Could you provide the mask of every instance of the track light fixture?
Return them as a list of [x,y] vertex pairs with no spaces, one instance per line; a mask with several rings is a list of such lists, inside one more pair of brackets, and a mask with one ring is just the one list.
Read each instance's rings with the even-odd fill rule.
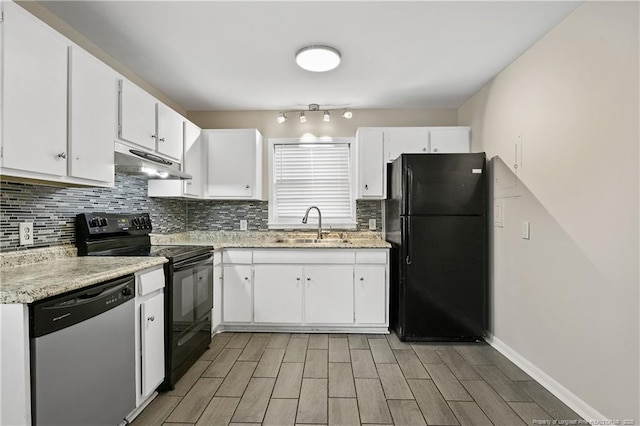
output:
[[287,114],[298,114],[300,123],[306,123],[307,119],[306,112],[323,112],[323,122],[330,122],[331,120],[330,111],[341,111],[341,116],[346,119],[351,119],[353,116],[353,112],[345,108],[324,108],[321,110],[319,104],[309,104],[308,109],[304,110],[291,110],[280,112],[277,117],[278,124],[284,124],[287,120]]

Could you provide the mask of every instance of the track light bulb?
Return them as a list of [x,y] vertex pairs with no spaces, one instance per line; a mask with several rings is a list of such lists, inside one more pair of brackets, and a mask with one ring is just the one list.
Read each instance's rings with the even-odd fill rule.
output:
[[330,122],[330,115],[329,111],[325,111],[324,113],[323,120],[326,122]]
[[279,124],[283,124],[287,119],[284,113],[281,113],[277,118],[278,125]]
[[342,113],[342,117],[346,119],[351,119],[353,117],[353,113],[350,111],[345,111]]
[[300,118],[299,116],[300,123],[306,123],[307,120],[304,112],[300,112]]

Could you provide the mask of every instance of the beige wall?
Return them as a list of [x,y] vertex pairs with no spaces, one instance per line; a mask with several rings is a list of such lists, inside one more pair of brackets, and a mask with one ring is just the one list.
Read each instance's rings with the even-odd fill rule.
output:
[[349,120],[344,119],[340,116],[339,111],[332,113],[332,120],[328,123],[323,122],[322,112],[307,112],[307,123],[300,123],[296,114],[288,114],[288,120],[282,124],[275,122],[279,111],[191,111],[187,112],[187,118],[204,129],[239,128],[257,128],[261,133],[266,141],[270,138],[288,138],[299,137],[308,132],[315,136],[354,137],[357,127],[370,126],[408,126],[457,125],[457,109],[422,109],[396,110],[353,110],[353,118]]
[[48,10],[37,1],[17,1],[16,3],[75,43],[89,52],[128,79],[141,87],[158,99],[172,108],[184,116],[187,112],[183,107],[168,97],[158,89],[151,85],[94,44],[88,39]]
[[[473,150],[485,150],[489,157],[500,156],[494,163],[495,196],[505,203],[505,228],[493,228],[493,304],[492,333],[499,341],[556,381],[556,388],[578,397],[573,405],[590,414],[589,406],[610,419],[640,419],[639,245],[639,4],[635,2],[586,2],[459,108],[459,125],[471,125]],[[531,240],[520,239],[521,222],[531,221]],[[515,145],[521,150],[521,164],[516,178],[514,165]]]

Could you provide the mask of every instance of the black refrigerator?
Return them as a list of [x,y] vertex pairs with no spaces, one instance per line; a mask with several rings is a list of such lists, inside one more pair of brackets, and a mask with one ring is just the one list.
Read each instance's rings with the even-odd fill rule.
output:
[[391,292],[390,303],[391,325],[400,339],[406,341],[467,341],[480,340],[486,334],[488,313],[487,276],[487,248],[488,218],[486,158],[485,153],[464,154],[404,154],[388,165],[388,188],[385,204],[385,239],[392,244],[391,269]]

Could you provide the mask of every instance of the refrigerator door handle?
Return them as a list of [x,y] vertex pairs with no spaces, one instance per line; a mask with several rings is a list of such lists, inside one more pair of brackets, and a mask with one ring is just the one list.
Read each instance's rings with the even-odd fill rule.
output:
[[407,241],[406,248],[406,257],[405,262],[408,266],[412,264],[411,255],[411,239],[409,236],[411,235],[410,226],[410,219],[405,217],[403,217],[404,222],[406,229],[405,237],[406,236],[407,236],[406,241]]
[[407,196],[406,198],[407,202],[406,206],[407,210],[404,214],[410,215],[412,211],[411,206],[412,194],[413,178],[413,174],[411,168],[407,167],[406,172],[407,177],[406,178],[406,192]]

